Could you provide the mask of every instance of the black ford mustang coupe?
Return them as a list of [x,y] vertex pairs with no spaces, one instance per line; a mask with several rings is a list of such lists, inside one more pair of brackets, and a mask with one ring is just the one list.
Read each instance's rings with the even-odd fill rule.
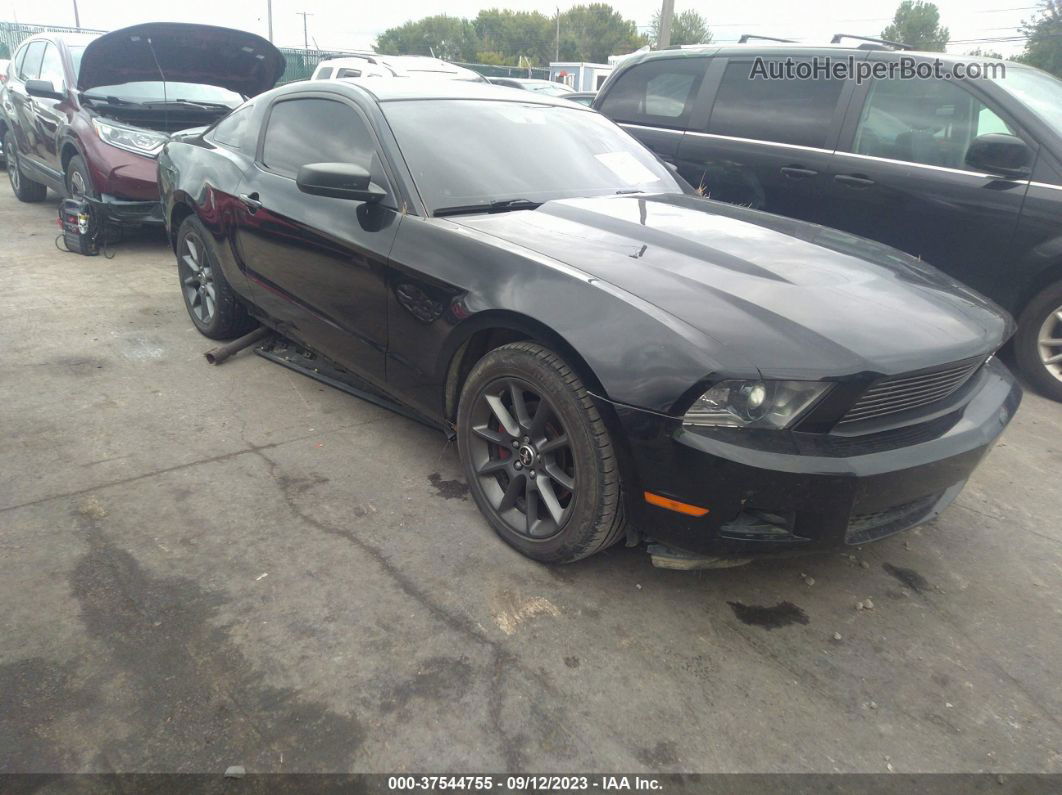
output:
[[1013,331],[1012,321],[990,302],[906,254],[844,233],[701,198],[624,131],[596,113],[561,100],[488,86],[397,80],[300,82],[255,97],[209,130],[170,142],[159,158],[160,183],[181,286],[192,322],[209,338],[234,338],[260,322],[457,436],[460,457],[475,501],[500,537],[528,556],[553,563],[577,560],[620,540],[646,538],[675,554],[727,557],[820,550],[873,540],[931,519],[951,502],[1013,415],[1022,393],[995,353]]

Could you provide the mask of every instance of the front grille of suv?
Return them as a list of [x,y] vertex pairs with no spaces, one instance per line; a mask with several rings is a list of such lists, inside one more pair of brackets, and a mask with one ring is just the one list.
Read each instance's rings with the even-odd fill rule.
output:
[[981,356],[930,370],[912,374],[905,374],[883,378],[872,384],[846,413],[839,424],[856,423],[923,407],[944,399],[959,389],[978,370],[985,360]]

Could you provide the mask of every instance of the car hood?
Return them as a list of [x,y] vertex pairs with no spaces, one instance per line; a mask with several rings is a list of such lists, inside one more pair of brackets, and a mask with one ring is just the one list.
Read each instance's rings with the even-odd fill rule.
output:
[[248,32],[206,25],[179,23],[145,23],[110,32],[92,41],[83,52],[77,88],[83,92],[99,86],[145,81],[165,80],[222,87],[249,97],[270,89],[283,74],[286,62],[280,51],[264,38]]
[[721,348],[733,352],[732,364],[756,367],[766,377],[836,377],[866,372],[893,374],[993,353],[1013,331],[1013,322],[1001,308],[929,266],[895,249],[827,228],[686,195],[670,194],[657,196],[625,196],[551,201],[534,210],[453,218],[458,223],[558,260],[649,302],[717,341]]

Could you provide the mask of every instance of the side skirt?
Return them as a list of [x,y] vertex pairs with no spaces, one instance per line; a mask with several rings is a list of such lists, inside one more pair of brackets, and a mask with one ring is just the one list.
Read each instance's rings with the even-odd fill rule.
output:
[[282,337],[273,337],[255,348],[255,354],[323,383],[437,430],[442,430],[451,441],[454,437],[453,430],[380,393],[364,381],[348,371],[342,369],[317,354]]

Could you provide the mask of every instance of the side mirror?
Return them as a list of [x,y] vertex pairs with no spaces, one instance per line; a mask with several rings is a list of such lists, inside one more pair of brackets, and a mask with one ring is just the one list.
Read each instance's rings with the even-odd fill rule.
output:
[[998,133],[980,135],[971,143],[967,151],[965,161],[968,168],[1004,177],[1017,179],[1028,177],[1031,172],[1030,168],[1031,152],[1027,145],[1019,138],[1013,135]]
[[62,100],[66,98],[65,92],[57,90],[51,80],[32,79],[26,81],[25,86],[27,94],[34,97],[59,100]]
[[297,174],[296,183],[300,191],[309,194],[372,203],[379,202],[386,196],[386,192],[372,182],[368,171],[359,166],[345,163],[317,163],[302,166]]

